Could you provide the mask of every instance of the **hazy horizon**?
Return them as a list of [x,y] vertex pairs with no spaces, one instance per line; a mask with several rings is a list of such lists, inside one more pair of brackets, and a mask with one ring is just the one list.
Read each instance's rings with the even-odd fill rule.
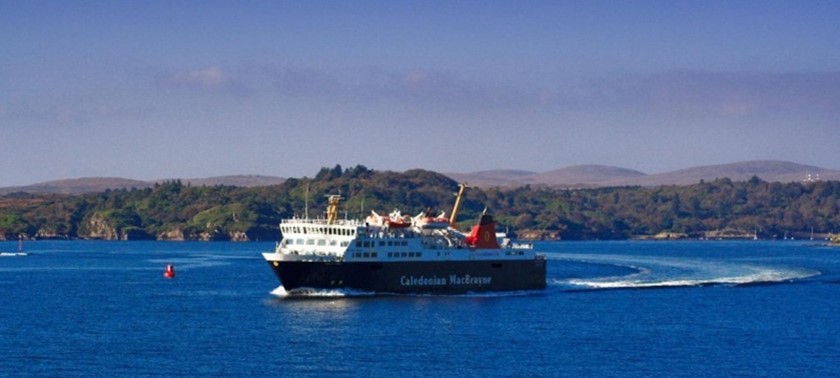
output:
[[[285,179],[294,178],[314,177],[321,168],[333,168],[337,164],[321,166],[318,170],[298,176],[282,176],[244,173],[225,175],[205,176],[159,177],[148,179],[118,176],[95,176],[61,177],[41,181],[9,186],[0,186],[0,188],[12,188],[66,181],[81,180],[112,179],[142,181],[148,183],[172,180],[197,180],[214,179],[228,177],[252,177],[281,178]],[[535,171],[531,170],[498,168],[476,171],[452,171],[448,172],[434,171],[438,173],[447,174],[468,175],[486,173],[497,171],[515,171],[532,174],[543,174],[565,169],[570,169],[582,167],[595,167],[625,169],[636,171],[646,176],[650,176],[673,173],[685,170],[725,166],[735,164],[744,164],[760,162],[765,163],[788,163],[824,169],[833,169],[821,166],[815,166],[788,161],[755,160],[725,163],[713,165],[706,165],[682,167],[667,171],[655,172],[647,172],[635,170],[626,167],[594,164],[583,164],[558,167],[543,171]],[[423,167],[415,167],[395,171],[400,172],[413,169],[431,170]],[[365,166],[375,171],[386,171],[375,167]],[[803,171],[803,178],[810,173],[820,173]],[[354,167],[341,165],[345,169]]]
[[693,167],[756,160],[777,160],[840,170],[837,152],[840,131],[840,2],[794,1],[608,1],[504,2],[498,1],[216,2],[76,2],[0,2],[0,49],[0,188],[82,177],[121,177],[140,180],[246,175],[297,177],[314,175],[322,167],[363,165],[378,170],[426,169],[441,172],[471,172],[494,169],[514,169],[538,172],[582,164],[614,166],[651,174]]

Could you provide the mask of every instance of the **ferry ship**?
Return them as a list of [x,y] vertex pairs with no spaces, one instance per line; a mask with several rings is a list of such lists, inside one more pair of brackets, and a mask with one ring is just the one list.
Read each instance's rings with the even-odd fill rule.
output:
[[317,219],[299,218],[285,219],[280,222],[281,239],[273,252],[262,253],[288,294],[293,294],[323,290],[348,289],[361,292],[406,294],[410,293],[455,294],[502,291],[540,290],[545,288],[547,260],[543,254],[536,253],[531,243],[518,243],[496,233],[496,223],[486,210],[468,234],[457,229],[456,221],[465,185],[461,185],[450,217],[446,218],[443,213],[436,216],[423,212],[413,217],[403,215],[397,210],[387,215],[380,215],[373,211],[366,219],[338,219],[341,197],[336,195],[328,196],[328,205],[325,218]]

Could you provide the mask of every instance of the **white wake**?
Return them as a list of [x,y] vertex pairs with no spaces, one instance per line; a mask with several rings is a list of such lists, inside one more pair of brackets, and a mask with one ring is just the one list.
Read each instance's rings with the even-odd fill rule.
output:
[[571,254],[552,254],[552,260],[561,260],[626,267],[635,271],[627,275],[563,280],[554,280],[556,284],[598,289],[674,287],[718,285],[740,285],[787,282],[820,275],[820,271],[796,267],[761,265],[753,263],[734,260],[708,260],[702,259],[646,256]]

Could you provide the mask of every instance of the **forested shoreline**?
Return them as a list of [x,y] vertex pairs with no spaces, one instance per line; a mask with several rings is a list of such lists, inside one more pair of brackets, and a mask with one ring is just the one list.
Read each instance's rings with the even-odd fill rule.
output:
[[[386,213],[398,208],[405,214],[415,214],[428,209],[450,213],[458,183],[443,175],[425,170],[412,170],[404,172],[374,171],[361,166],[346,169],[337,166],[321,169],[314,178],[289,179],[281,185],[247,188],[223,186],[192,186],[173,181],[157,184],[153,188],[111,190],[99,193],[75,195],[15,193],[0,197],[0,239],[93,239],[116,240],[227,240],[246,241],[279,239],[278,221],[293,216],[322,216],[327,194],[340,194],[344,199],[343,217],[356,218],[371,211]],[[494,214],[502,228],[533,238],[549,237],[564,240],[595,240],[626,239],[649,235],[700,237],[711,235],[738,237],[753,235],[763,239],[814,233],[820,235],[840,232],[840,181],[825,181],[794,183],[766,182],[755,176],[748,181],[736,182],[723,178],[687,186],[631,187],[568,189],[524,186],[515,188],[468,188],[458,221],[466,228],[486,208]]]

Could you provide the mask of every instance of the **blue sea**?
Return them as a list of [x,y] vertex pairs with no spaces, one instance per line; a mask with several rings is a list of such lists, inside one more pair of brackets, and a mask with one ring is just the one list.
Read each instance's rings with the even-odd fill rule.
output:
[[[402,296],[333,291],[306,297],[287,297],[259,252],[271,250],[274,243],[239,243],[40,241],[26,243],[27,257],[0,257],[0,376],[112,377],[117,376],[254,376],[296,377],[319,376],[596,377],[840,377],[840,248],[825,247],[809,241],[556,242],[535,244],[549,256],[548,287],[545,291],[447,296]],[[163,278],[165,264],[175,265],[176,278]],[[0,251],[16,251],[16,242],[2,242]]]

